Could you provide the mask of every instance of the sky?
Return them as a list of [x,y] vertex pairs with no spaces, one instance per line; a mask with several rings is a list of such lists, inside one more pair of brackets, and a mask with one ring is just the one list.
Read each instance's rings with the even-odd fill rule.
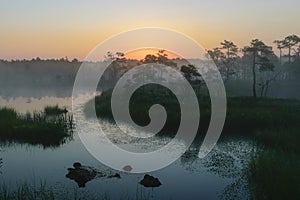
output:
[[87,0],[63,0],[59,1],[47,0],[40,1],[34,0],[0,0],[0,59],[30,59],[36,57],[45,58],[60,58],[65,57],[82,59],[97,45],[109,37],[124,31],[145,27],[159,27],[176,30],[194,39],[207,50],[216,47],[225,39],[233,41],[240,47],[247,45],[252,39],[257,38],[270,45],[276,39],[281,39],[290,34],[300,35],[299,12],[300,0],[253,0],[249,1],[243,0],[151,0],[146,1],[138,0],[117,1]]

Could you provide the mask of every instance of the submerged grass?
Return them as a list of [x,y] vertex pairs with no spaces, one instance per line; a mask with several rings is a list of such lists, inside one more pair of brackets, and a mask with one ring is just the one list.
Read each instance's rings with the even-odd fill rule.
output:
[[57,146],[65,142],[67,139],[72,137],[73,122],[72,115],[63,115],[49,116],[43,112],[38,112],[22,114],[17,113],[14,109],[5,107],[0,109],[0,140],[3,142],[17,142],[33,144],[39,144],[45,147],[53,146]]

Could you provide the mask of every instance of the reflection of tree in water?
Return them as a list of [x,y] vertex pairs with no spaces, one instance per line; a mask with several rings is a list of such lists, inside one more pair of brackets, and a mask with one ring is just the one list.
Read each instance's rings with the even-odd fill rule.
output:
[[[1,157],[0,159],[0,168],[1,168],[3,163],[3,159]],[[0,147],[0,152],[2,152],[2,149]],[[0,170],[0,175],[2,173]]]
[[[2,166],[2,162],[3,164],[2,158],[0,158],[0,169]],[[1,175],[1,170],[0,173]]]

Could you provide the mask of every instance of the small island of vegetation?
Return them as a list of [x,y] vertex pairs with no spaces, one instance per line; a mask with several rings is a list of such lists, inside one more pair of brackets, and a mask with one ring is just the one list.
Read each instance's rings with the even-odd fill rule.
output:
[[72,115],[64,114],[66,109],[61,109],[57,106],[47,106],[43,112],[38,112],[22,114],[16,112],[14,109],[5,107],[0,108],[0,138],[2,142],[12,142],[27,143],[35,145],[41,145],[44,147],[58,146],[64,143],[67,139],[72,138],[73,120]]

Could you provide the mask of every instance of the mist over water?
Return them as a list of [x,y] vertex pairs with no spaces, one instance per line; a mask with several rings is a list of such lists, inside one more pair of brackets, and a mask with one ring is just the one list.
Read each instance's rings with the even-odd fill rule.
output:
[[[78,162],[106,173],[107,177],[112,174],[117,173],[121,174],[121,179],[112,179],[101,176],[87,182],[85,188],[81,188],[82,191],[90,191],[98,193],[108,192],[114,198],[119,198],[119,194],[129,193],[134,194],[138,189],[150,194],[153,199],[202,199],[216,199],[223,198],[234,193],[241,199],[245,199],[249,197],[244,169],[253,154],[257,149],[256,145],[253,140],[246,137],[228,137],[219,141],[217,145],[205,159],[198,159],[200,143],[194,143],[184,155],[170,166],[154,172],[150,174],[159,178],[163,185],[152,190],[143,188],[138,182],[142,179],[143,174],[130,174],[111,169],[98,161],[88,153],[78,136],[75,129],[74,139],[59,147],[46,149],[39,145],[35,146],[16,142],[1,144],[0,156],[3,160],[0,177],[3,182],[10,184],[11,188],[17,187],[16,182],[24,181],[34,184],[38,183],[41,179],[45,179],[51,186],[58,187],[64,186],[69,190],[78,186],[76,182],[66,178],[67,170],[74,162]],[[0,61],[0,68],[0,106],[13,108],[22,113],[40,111],[49,105],[57,105],[70,111],[72,110],[72,92],[76,74],[81,63],[65,61],[28,61],[8,62]],[[124,149],[135,152],[147,152],[162,147],[171,140],[167,137],[155,137],[151,140],[136,140],[121,134],[115,124],[105,120],[100,120],[102,126],[108,133],[108,138]],[[286,70],[270,87],[267,97],[289,99],[300,99],[299,86],[299,72]],[[242,72],[225,82],[226,91],[228,96],[251,96],[251,78],[247,77],[247,72]],[[113,87],[116,80],[110,82],[104,78],[97,89],[99,93]],[[82,94],[82,108],[89,101],[88,94]],[[88,120],[88,118],[82,118],[81,120]],[[90,131],[97,131],[96,128]],[[102,142],[103,146],[108,145]]]
[[[188,152],[174,163],[167,167],[150,174],[162,180],[163,185],[153,190],[144,189],[138,182],[142,179],[143,174],[130,174],[115,171],[104,165],[91,156],[84,147],[77,135],[75,130],[74,139],[56,148],[47,148],[17,143],[1,144],[1,156],[3,163],[1,170],[1,180],[10,184],[11,189],[17,187],[15,183],[24,181],[36,185],[41,179],[45,179],[47,183],[54,187],[61,187],[62,185],[70,190],[78,184],[66,178],[67,170],[73,163],[78,161],[85,165],[95,168],[100,171],[104,171],[108,174],[120,173],[122,179],[97,178],[88,182],[83,190],[101,193],[107,192],[114,198],[119,198],[119,194],[129,193],[134,194],[137,190],[142,190],[151,195],[153,199],[181,199],[185,198],[192,199],[198,198],[211,199],[220,199],[227,187],[239,180],[243,172],[240,165],[245,156],[249,156],[252,148],[251,140],[245,139],[239,140],[229,139],[220,143],[206,159],[202,160],[197,157],[200,144],[192,146]],[[0,107],[11,107],[22,113],[40,111],[47,105],[57,105],[67,108],[70,112],[72,104],[72,86],[78,65],[71,63],[63,63],[53,66],[37,62],[33,64],[36,68],[22,63],[14,64],[8,63],[0,65],[0,70],[6,72],[1,74],[0,82],[1,86],[0,97]],[[138,140],[131,140],[117,133],[117,129],[114,124],[103,120],[102,125],[107,129],[112,140],[125,149],[140,152],[158,148],[168,142],[171,138],[155,138],[150,142]],[[246,144],[250,147],[240,155],[235,153]],[[243,198],[247,191],[240,188],[239,195]],[[224,168],[224,164],[228,164],[228,168]],[[87,97],[83,102],[89,102]]]
[[[0,83],[1,87],[0,94],[3,99],[8,99],[18,97],[33,97],[38,99],[46,96],[51,97],[51,96],[64,98],[67,97],[71,97],[76,74],[82,62],[58,61],[47,61],[37,60],[35,61],[18,61],[12,62],[4,61],[0,61]],[[300,70],[294,68],[292,67],[284,66],[277,69],[280,73],[276,81],[271,84],[268,92],[267,97],[289,99],[300,99],[300,94],[298,91],[300,84],[299,80],[300,74]],[[251,89],[252,85],[251,75],[249,69],[245,69],[245,71],[238,71],[237,74],[225,82],[226,91],[228,96],[252,96]],[[109,79],[110,72],[106,72],[106,78],[101,78],[102,82],[99,90],[105,90],[112,87],[114,84],[114,80]],[[113,80],[110,82],[104,80],[106,79]]]

